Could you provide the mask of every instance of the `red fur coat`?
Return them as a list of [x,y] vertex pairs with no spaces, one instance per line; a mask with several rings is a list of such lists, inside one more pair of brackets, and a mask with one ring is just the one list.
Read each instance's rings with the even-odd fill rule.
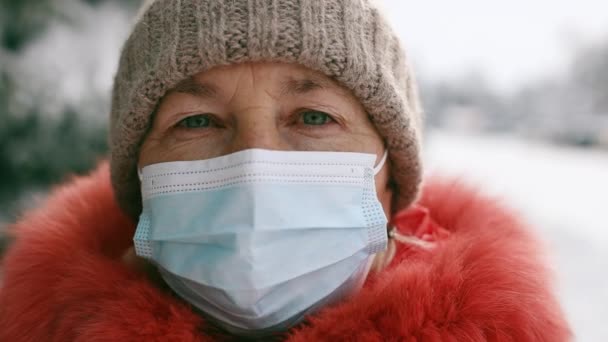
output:
[[[412,219],[397,216],[395,223],[404,234],[423,234],[425,239],[436,239],[436,246],[431,251],[400,244],[390,267],[369,278],[360,293],[336,306],[326,308],[286,335],[287,341],[547,341],[556,342],[570,340],[570,331],[550,288],[546,271],[541,262],[537,244],[520,221],[495,202],[456,182],[432,180],[425,187],[419,205],[429,210],[432,218],[424,217],[426,228],[407,226]],[[3,262],[4,278],[0,293],[0,341],[224,341],[231,337],[214,333],[185,303],[153,284],[150,280],[125,264],[120,258],[132,243],[134,224],[120,212],[113,198],[106,165],[89,176],[76,179],[55,191],[43,207],[28,214],[14,226],[16,239]],[[413,232],[418,229],[435,231]]]

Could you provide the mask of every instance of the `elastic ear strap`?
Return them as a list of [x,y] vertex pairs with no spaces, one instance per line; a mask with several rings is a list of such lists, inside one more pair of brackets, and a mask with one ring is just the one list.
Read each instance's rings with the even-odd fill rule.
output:
[[374,175],[377,175],[383,167],[387,159],[388,153],[388,149],[385,149],[385,151],[382,158],[377,166],[374,167]]

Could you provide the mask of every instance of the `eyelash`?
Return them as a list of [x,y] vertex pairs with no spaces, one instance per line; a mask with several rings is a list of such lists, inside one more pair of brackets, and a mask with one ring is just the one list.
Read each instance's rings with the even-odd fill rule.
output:
[[[340,121],[333,115],[324,111],[314,109],[306,108],[304,109],[296,110],[289,120],[290,124],[304,127],[304,129],[315,130],[321,129],[334,124],[340,124]],[[209,126],[201,127],[199,128],[220,128],[224,126],[219,123],[220,120],[214,115],[207,113],[198,113],[183,118],[175,124],[175,128],[181,129],[192,130],[197,129],[197,127],[186,127],[186,120],[192,119],[201,116],[206,117],[209,122]],[[316,112],[321,113],[327,116],[328,122],[319,125],[303,123],[305,113]]]
[[212,114],[206,113],[197,113],[199,114],[195,114],[189,115],[181,119],[174,125],[176,128],[189,129],[197,129],[194,127],[187,127],[186,125],[186,121],[197,117],[203,117],[209,120],[209,126],[207,127],[203,127],[201,128],[222,127],[222,126],[219,122],[218,118]]
[[[335,116],[322,110],[313,109],[307,108],[297,110],[293,116],[292,120],[289,120],[294,124],[301,125],[309,129],[320,129],[329,125],[336,124],[340,123]],[[304,118],[304,114],[311,112],[317,112],[326,115],[329,121],[327,123],[319,125],[308,125],[303,123]]]

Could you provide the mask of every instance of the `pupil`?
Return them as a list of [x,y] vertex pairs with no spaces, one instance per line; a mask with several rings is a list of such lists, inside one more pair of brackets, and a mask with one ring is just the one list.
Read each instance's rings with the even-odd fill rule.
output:
[[318,125],[326,124],[328,116],[326,114],[319,112],[307,112],[304,117],[305,124]]
[[203,116],[193,116],[195,117],[190,117],[186,119],[186,126],[189,128],[205,127],[209,125],[209,120],[207,117]]

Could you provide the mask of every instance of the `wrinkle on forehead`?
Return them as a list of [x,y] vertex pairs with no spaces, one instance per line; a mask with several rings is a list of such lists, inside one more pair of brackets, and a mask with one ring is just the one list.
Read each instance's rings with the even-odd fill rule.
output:
[[[180,92],[207,99],[212,99],[217,98],[220,94],[221,87],[212,79],[217,79],[215,73],[229,70],[234,67],[241,68],[246,66],[251,75],[251,80],[255,84],[256,73],[254,69],[258,68],[262,68],[262,75],[269,74],[267,69],[275,67],[279,68],[287,66],[294,67],[293,72],[286,73],[283,77],[278,88],[280,96],[293,96],[302,95],[322,90],[335,92],[339,96],[352,100],[356,100],[356,97],[347,89],[342,86],[334,80],[318,72],[306,68],[302,66],[296,65],[277,63],[248,63],[240,65],[224,66],[212,69],[202,73],[187,78],[179,83],[169,92]],[[212,73],[215,77],[204,77]]]

